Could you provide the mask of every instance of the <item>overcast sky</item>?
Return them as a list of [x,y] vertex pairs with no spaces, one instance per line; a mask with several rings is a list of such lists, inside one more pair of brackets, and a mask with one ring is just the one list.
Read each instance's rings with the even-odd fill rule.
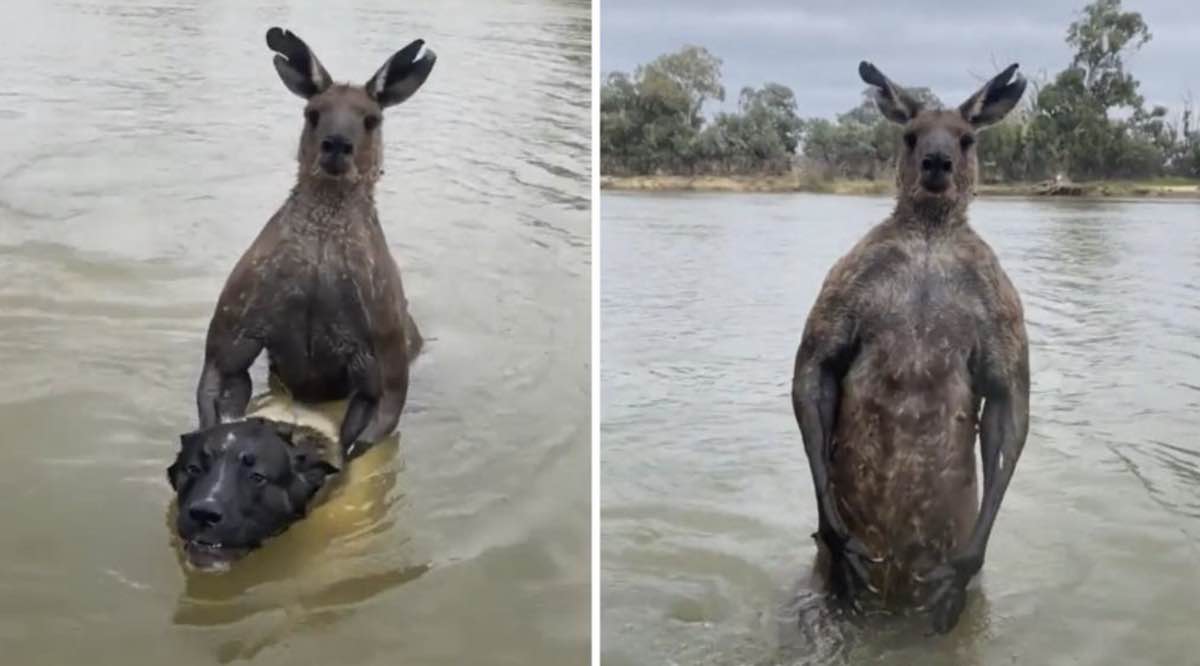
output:
[[[1022,0],[982,3],[949,3],[939,0],[891,1],[701,0],[602,0],[601,5],[601,70],[627,71],[686,44],[702,45],[723,61],[722,71],[728,109],[734,107],[741,87],[777,81],[795,90],[801,116],[831,116],[859,104],[863,86],[857,75],[857,63],[864,58],[873,62],[888,76],[903,86],[929,86],[946,104],[958,104],[992,74],[1012,62],[1019,62],[1026,76],[1040,79],[1062,70],[1072,55],[1064,41],[1067,27],[1079,14],[1086,1]],[[1124,0],[1124,10],[1141,12],[1153,39],[1125,63],[1139,81],[1148,104],[1165,104],[1176,114],[1184,94],[1190,90],[1200,105],[1200,13],[1195,0]],[[963,5],[951,13],[946,6]]]

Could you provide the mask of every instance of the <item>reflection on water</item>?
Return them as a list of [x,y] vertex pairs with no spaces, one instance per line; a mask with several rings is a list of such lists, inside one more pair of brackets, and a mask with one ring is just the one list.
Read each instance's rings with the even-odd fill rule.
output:
[[[0,538],[0,637],[5,663],[205,664],[254,658],[256,663],[585,663],[588,648],[590,4],[579,0],[324,3],[54,0],[7,5],[0,33],[0,264],[0,488],[6,503]],[[281,85],[262,37],[270,25],[288,26],[309,42],[336,80],[365,81],[395,49],[422,36],[439,55],[437,67],[418,95],[385,115],[385,172],[376,194],[382,221],[428,347],[415,365],[400,437],[355,461],[344,484],[310,517],[218,577],[185,572],[167,532],[171,494],[164,475],[183,433],[195,424],[194,393],[208,318],[227,273],[293,185],[302,103]]]
[[1200,585],[1195,566],[1200,554],[1200,380],[1200,205],[1194,202],[1105,202],[981,200],[973,204],[972,222],[996,251],[1025,303],[1033,369],[1031,434],[992,538],[984,572],[955,632],[931,637],[926,616],[849,618],[826,603],[813,579],[815,515],[810,477],[789,401],[793,358],[808,311],[829,266],[892,207],[888,199],[797,195],[612,195],[603,199],[602,328],[602,647],[606,664],[814,664],[1189,663],[1200,645],[1191,622]]

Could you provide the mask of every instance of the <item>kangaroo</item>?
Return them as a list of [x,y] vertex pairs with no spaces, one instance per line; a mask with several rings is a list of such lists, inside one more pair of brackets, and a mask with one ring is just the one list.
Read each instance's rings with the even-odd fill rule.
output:
[[[1030,377],[1027,340],[1020,298],[992,251],[968,224],[967,211],[977,177],[976,131],[1000,120],[1018,103],[1026,84],[1013,63],[954,110],[926,109],[867,61],[858,68],[884,117],[905,127],[898,153],[897,199],[893,214],[871,230],[830,269],[808,318],[794,364],[792,402],[815,487],[819,526],[815,537],[824,548],[831,592],[855,606],[872,598],[887,608],[916,607],[930,611],[934,631],[944,633],[955,627],[965,604],[967,583],[982,567],[989,536],[1028,435]],[[983,464],[982,502],[976,484],[974,446],[977,429]]]
[[297,181],[290,195],[235,266],[222,291],[208,329],[203,366],[196,393],[200,430],[243,418],[252,390],[249,368],[265,347],[272,371],[297,401],[309,402],[349,399],[337,438],[347,461],[395,429],[406,400],[410,363],[420,351],[422,338],[409,312],[398,268],[388,248],[374,202],[374,187],[382,171],[382,110],[406,101],[422,86],[435,64],[436,56],[419,38],[392,55],[364,85],[336,84],[306,43],[292,33],[274,26],[265,34],[268,47],[275,52],[274,66],[287,89],[307,101],[299,147]]

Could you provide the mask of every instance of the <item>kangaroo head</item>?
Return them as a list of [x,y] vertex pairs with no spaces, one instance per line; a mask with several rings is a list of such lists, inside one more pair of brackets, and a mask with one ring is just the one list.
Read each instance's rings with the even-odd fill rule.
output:
[[394,54],[363,85],[334,84],[327,71],[304,41],[290,31],[273,26],[266,33],[267,46],[275,52],[274,65],[285,86],[295,94],[307,100],[304,111],[304,125],[298,154],[300,179],[315,178],[356,183],[363,179],[372,184],[380,172],[382,161],[382,109],[402,103],[415,93],[427,79],[436,61],[436,55],[419,38]]
[[965,209],[973,192],[977,177],[976,132],[999,121],[1015,107],[1027,85],[1025,79],[1018,75],[1012,79],[1019,65],[1014,63],[985,84],[955,110],[925,109],[908,93],[885,76],[871,63],[864,61],[859,64],[860,78],[874,88],[875,101],[884,116],[904,127],[903,142],[899,151],[897,176],[900,201],[911,205],[913,210],[934,213]]

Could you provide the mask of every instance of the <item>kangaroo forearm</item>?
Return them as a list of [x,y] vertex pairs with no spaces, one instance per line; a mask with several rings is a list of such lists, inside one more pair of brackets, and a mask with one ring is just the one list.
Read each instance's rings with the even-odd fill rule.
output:
[[379,402],[376,398],[357,392],[350,400],[339,433],[339,444],[345,450],[359,440],[363,432],[375,417]]
[[252,392],[252,380],[248,370],[223,375],[221,391],[217,402],[218,420],[230,420],[244,417]]
[[829,492],[830,487],[829,476],[830,451],[837,399],[837,381],[831,372],[816,365],[801,368],[794,383],[793,392],[793,405],[804,443],[818,505],[821,528],[843,529],[843,525]]
[[1027,433],[1028,413],[1027,402],[1019,396],[1009,393],[985,402],[980,425],[980,439],[983,462],[984,480],[984,491],[979,514],[966,549],[967,553],[978,558],[980,565],[1007,489],[1024,446]]
[[206,363],[201,374],[196,393],[196,399],[200,429],[208,428],[219,422],[218,408],[217,404],[221,390],[221,377],[216,367],[210,363]]

